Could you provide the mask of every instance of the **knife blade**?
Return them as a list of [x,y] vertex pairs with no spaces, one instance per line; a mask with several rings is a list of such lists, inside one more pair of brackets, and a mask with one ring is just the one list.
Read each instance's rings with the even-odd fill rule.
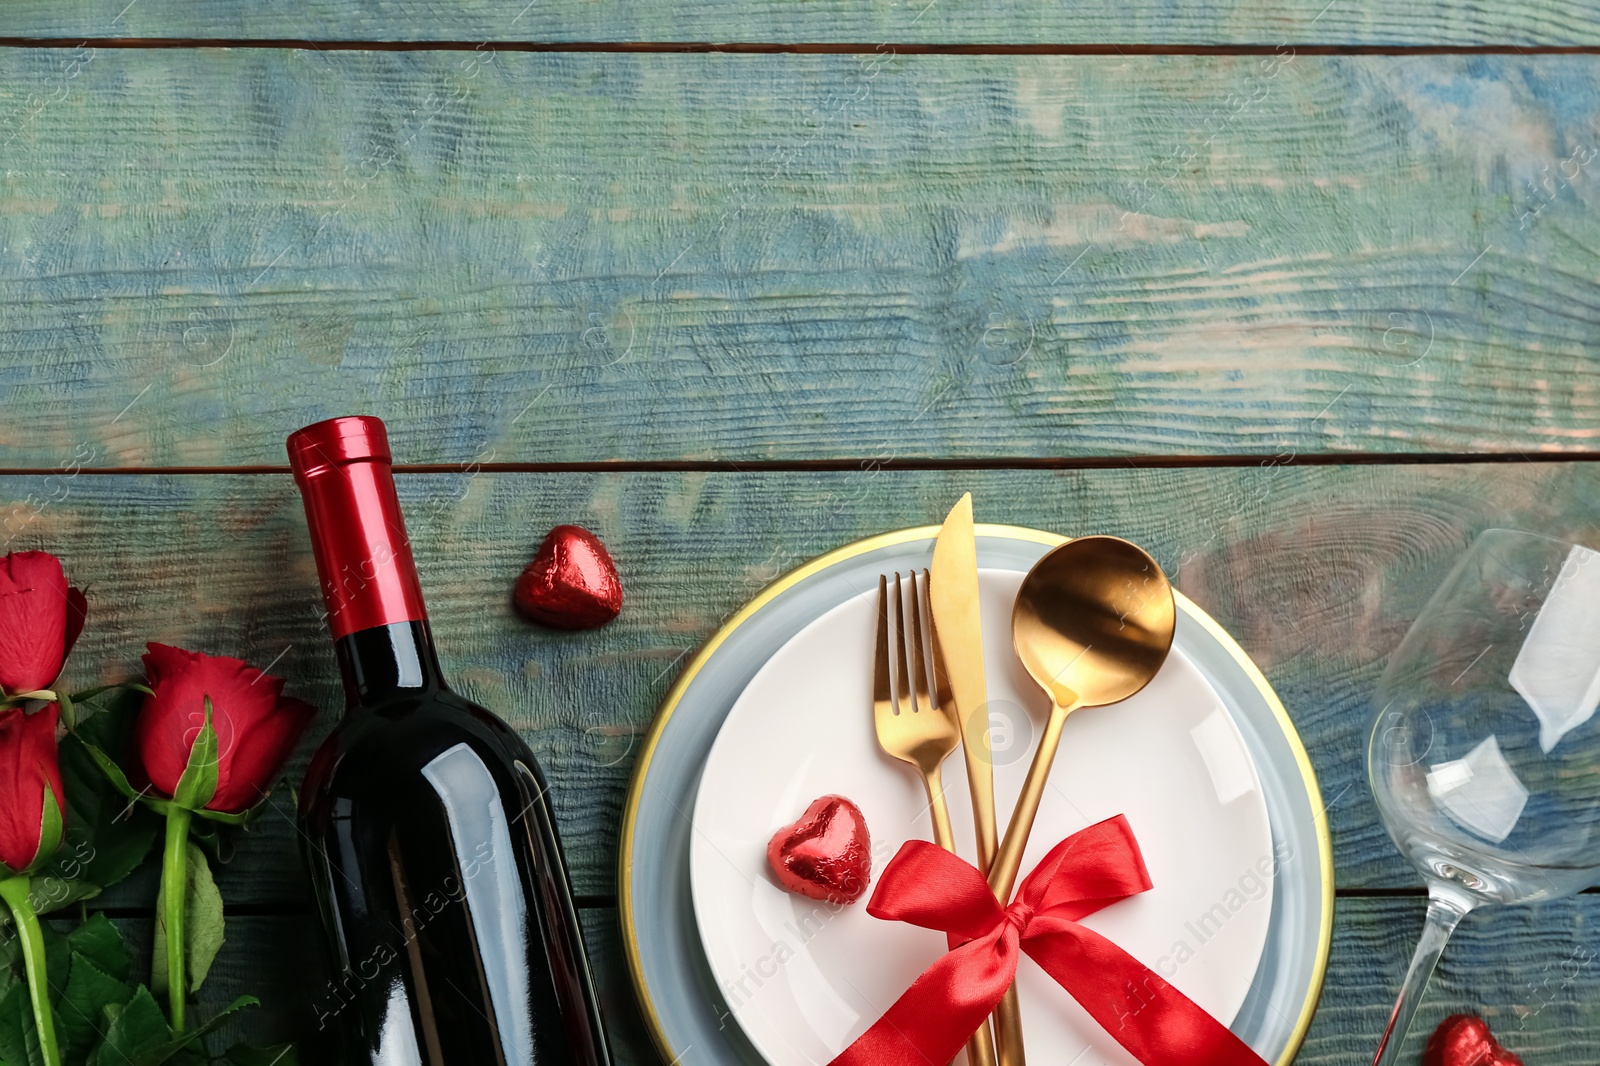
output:
[[[934,633],[946,675],[961,736],[976,829],[978,866],[987,876],[997,848],[992,765],[972,500],[969,492],[951,509],[937,538],[932,559],[929,592]],[[1006,991],[995,1015],[995,1043],[1000,1066],[1025,1066],[1022,1026],[1015,984]]]
[[956,722],[960,730],[974,816],[980,870],[987,872],[997,847],[990,741],[972,500],[969,492],[950,510],[933,549],[929,590],[934,629],[953,699]]
[[[960,732],[974,816],[979,869],[987,875],[997,848],[992,769],[972,501],[970,492],[951,509],[935,542],[928,585],[935,654],[934,661],[941,702],[954,717]],[[1002,1064],[1022,1052],[1014,986],[1003,1002],[997,1020],[1001,1023],[996,1043],[976,1038],[968,1045],[969,1063],[993,1066],[997,1044]],[[979,1033],[989,1035],[987,1019]]]

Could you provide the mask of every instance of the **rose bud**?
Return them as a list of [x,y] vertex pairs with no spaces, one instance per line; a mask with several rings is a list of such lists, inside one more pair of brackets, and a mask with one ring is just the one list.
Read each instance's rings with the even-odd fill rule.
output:
[[[17,706],[0,710],[0,863],[13,874],[27,873],[53,855],[61,839],[65,802],[58,762],[56,731],[59,707],[53,703],[38,711],[27,712]],[[47,818],[47,792],[54,807],[54,818]]]
[[217,743],[217,784],[205,809],[228,813],[244,812],[261,800],[316,711],[308,702],[282,697],[284,679],[263,673],[235,658],[212,656],[151,642],[143,659],[152,693],[143,702],[135,727],[135,743],[147,780],[169,797],[175,793],[205,720],[205,703],[209,697]]
[[46,690],[57,680],[64,662],[83,627],[87,603],[81,591],[67,583],[60,561],[45,551],[12,552],[0,560],[0,688],[10,695]]

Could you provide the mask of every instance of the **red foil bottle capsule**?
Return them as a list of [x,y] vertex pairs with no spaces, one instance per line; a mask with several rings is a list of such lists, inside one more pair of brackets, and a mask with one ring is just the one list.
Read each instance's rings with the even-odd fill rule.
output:
[[395,623],[426,620],[426,613],[392,474],[392,459],[383,422],[372,416],[350,416],[315,423],[292,434],[287,441],[290,464],[303,498],[331,633],[335,640],[357,631]]

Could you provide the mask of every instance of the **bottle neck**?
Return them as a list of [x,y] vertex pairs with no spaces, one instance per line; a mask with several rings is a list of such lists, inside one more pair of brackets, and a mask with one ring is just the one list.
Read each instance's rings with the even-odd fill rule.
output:
[[364,415],[327,420],[298,430],[286,441],[290,464],[303,499],[311,542],[327,610],[324,616],[334,641],[350,706],[378,704],[395,695],[444,689],[430,634],[413,557],[397,495],[386,434],[381,421]]
[[353,632],[337,639],[335,645],[348,705],[352,707],[382,704],[397,696],[421,694],[445,689],[428,625],[425,619],[379,626]]
[[329,462],[296,471],[327,611],[325,618],[335,642],[366,629],[427,620],[420,587],[388,458],[368,457]]

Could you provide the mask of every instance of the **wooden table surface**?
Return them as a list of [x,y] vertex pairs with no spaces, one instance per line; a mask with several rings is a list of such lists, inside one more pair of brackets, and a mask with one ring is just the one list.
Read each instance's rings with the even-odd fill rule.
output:
[[[963,490],[975,493],[980,519],[1136,538],[1254,655],[1289,707],[1319,773],[1336,851],[1338,900],[1328,984],[1300,1063],[1366,1063],[1424,911],[1419,883],[1379,827],[1362,770],[1370,692],[1387,654],[1458,551],[1482,528],[1511,525],[1600,540],[1600,4],[1593,0],[1323,0],[1078,3],[1073,0],[396,0],[8,1],[0,10],[0,499],[7,549],[49,547],[90,590],[91,620],[67,674],[76,687],[132,675],[146,639],[269,661],[333,720],[341,704],[284,435],[308,421],[364,410],[388,421],[428,599],[450,677],[521,729],[548,771],[620,1062],[657,1062],[633,1005],[618,938],[614,871],[621,804],[639,739],[684,658],[761,585],[799,562],[864,534],[937,520]],[[1600,969],[1593,965],[1600,894],[1469,917],[1428,992],[1414,1043],[1451,1010],[1481,1010],[1532,1066],[1600,1061]],[[255,1038],[320,1040],[311,1006],[324,982],[284,793],[218,876],[228,903],[228,940],[203,996],[213,1005],[248,987],[266,1001],[241,1027]],[[514,619],[507,588],[548,527],[564,521],[593,527],[616,554],[628,594],[622,618],[594,634],[552,634]],[[155,887],[149,868],[96,902],[143,936]]]

